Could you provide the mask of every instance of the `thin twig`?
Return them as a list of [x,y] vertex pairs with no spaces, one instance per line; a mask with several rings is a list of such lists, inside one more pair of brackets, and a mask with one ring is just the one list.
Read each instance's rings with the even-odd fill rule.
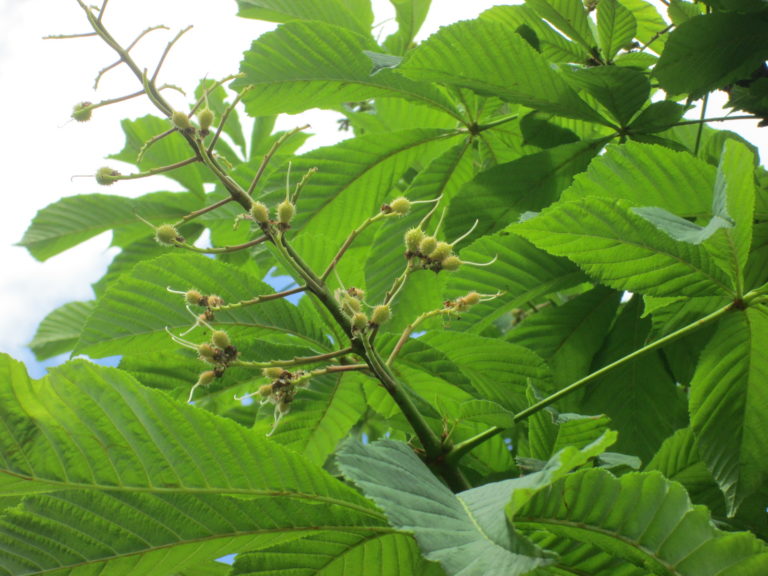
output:
[[305,126],[295,128],[285,133],[273,143],[269,150],[264,156],[250,185],[247,191],[248,195],[251,197],[267,166],[279,148],[283,144],[292,136],[308,127],[308,125],[303,125]]
[[187,32],[194,27],[191,25],[179,31],[175,37],[168,43],[162,54],[154,72],[150,81],[153,86],[156,81],[161,68],[171,49],[178,40]]
[[200,216],[217,209],[227,204],[234,199],[230,196],[227,197],[201,209],[191,212],[182,217],[180,221],[175,225],[178,226]]

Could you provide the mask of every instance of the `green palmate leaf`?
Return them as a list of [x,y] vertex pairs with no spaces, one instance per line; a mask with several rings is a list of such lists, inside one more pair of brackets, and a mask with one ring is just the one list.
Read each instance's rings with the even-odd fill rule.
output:
[[526,0],[526,5],[531,7],[541,17],[549,22],[567,36],[576,41],[588,50],[594,49],[595,43],[587,13],[581,0]]
[[545,210],[539,215],[514,227],[516,232],[553,255],[568,257],[586,272],[612,288],[659,296],[730,294],[733,290],[727,277],[702,247],[674,241],[645,220],[631,211],[624,202],[604,198],[588,197],[578,201],[560,202]]
[[[443,485],[405,444],[385,440],[366,445],[349,442],[342,447],[337,457],[340,468],[372,499],[385,510],[390,521],[397,528],[413,532],[426,559],[440,562],[448,575],[477,576],[508,576],[524,574],[535,568],[551,564],[552,560],[522,539],[515,537],[504,521],[502,507],[510,492],[508,488],[499,490],[494,501],[470,491],[455,496]],[[488,487],[484,487],[483,496],[488,495]]]
[[[687,424],[686,403],[685,398],[667,369],[658,351],[645,354],[642,358],[626,363],[594,381],[588,388],[580,405],[580,410],[587,413],[601,413],[611,417],[611,427],[619,432],[619,440],[616,447],[620,452],[639,456],[645,463],[654,455],[664,439],[677,429]],[[635,297],[625,306],[607,337],[605,344],[595,357],[593,371],[637,350],[647,343],[652,324],[649,318],[641,318],[642,304],[640,299]]]
[[[576,414],[559,414],[554,410],[549,408],[533,415],[529,420],[529,456],[545,462],[558,452],[570,446],[581,449],[593,443],[606,432],[611,420],[606,416],[587,416]],[[532,403],[537,399],[531,398]]]
[[685,22],[672,32],[668,43],[655,69],[655,74],[666,91],[675,94],[687,93],[696,99],[710,90],[727,85],[735,80],[746,77],[768,58],[768,40],[765,34],[766,20],[760,16],[728,13],[716,13],[699,16]]
[[429,10],[431,4],[431,0],[389,0],[395,9],[398,26],[398,31],[385,40],[384,45],[396,54],[404,54],[409,48],[425,19]]
[[298,3],[287,0],[238,0],[238,16],[281,23],[296,21],[318,21],[332,24],[346,28],[362,34],[369,34],[373,19],[373,15],[370,4],[367,0],[304,0]]
[[[155,137],[173,128],[170,120],[149,115],[135,120],[122,120],[122,127],[126,137],[125,146],[120,152],[110,155],[110,158],[132,164],[142,171],[169,166],[175,163],[187,160],[194,156],[185,138],[177,131],[165,137],[145,149],[145,144]],[[201,165],[195,163],[164,173],[164,175],[176,181],[199,198],[205,194],[203,183],[213,181],[213,174]],[[143,158],[138,159],[143,150]]]
[[450,240],[462,234],[473,225],[474,220],[478,220],[477,235],[488,234],[502,229],[524,212],[541,210],[559,198],[561,192],[570,185],[575,175],[585,170],[605,141],[588,141],[561,145],[496,166],[480,174],[460,189],[451,202],[446,225],[446,235]]
[[665,32],[668,28],[668,24],[659,13],[653,3],[643,0],[619,0],[621,4],[631,12],[637,23],[637,30],[635,36],[637,40],[658,54],[662,54],[667,38]]
[[576,176],[573,185],[563,193],[563,200],[579,199],[589,195],[621,199],[635,206],[657,206],[683,217],[700,217],[711,215],[712,196],[715,180],[715,168],[685,152],[677,152],[663,146],[629,142],[622,145],[609,145],[605,153],[591,163],[586,173]]
[[[469,384],[465,388],[479,398],[491,400],[510,410],[519,411],[527,406],[525,391],[529,383],[543,389],[551,389],[551,375],[545,363],[532,351],[517,345],[472,334],[453,332],[431,332],[418,339],[418,343],[433,349],[439,353],[432,356],[432,362],[450,361]],[[409,347],[407,344],[399,360],[411,364],[423,370],[430,363],[429,356],[419,352],[417,359],[409,359]],[[440,370],[436,368],[435,373],[440,374]],[[421,351],[421,346],[417,346],[417,350]]]
[[345,102],[354,102],[380,96],[398,97],[427,104],[457,117],[453,104],[440,90],[421,81],[410,81],[392,70],[382,70],[371,76],[371,62],[363,50],[380,51],[373,39],[332,24],[316,22],[290,22],[256,40],[241,62],[241,71],[244,76],[233,83],[235,90],[252,87],[243,99],[249,112],[259,116],[284,112],[297,113],[314,107],[333,108]]
[[464,266],[459,273],[450,276],[446,288],[448,297],[462,296],[473,290],[485,294],[499,294],[497,298],[481,303],[462,314],[461,329],[478,332],[489,327],[505,313],[528,306],[530,302],[537,302],[550,294],[573,287],[587,280],[586,276],[573,264],[566,259],[553,257],[535,248],[531,243],[511,233],[513,225],[493,235],[483,237],[460,251],[461,257],[469,261],[484,262],[495,256],[497,260],[491,266],[483,267]]
[[519,123],[520,131],[523,137],[524,143],[544,149],[552,148],[560,145],[576,142],[580,139],[572,130],[549,121],[552,115],[544,114],[533,111],[521,118]]
[[652,224],[658,229],[677,241],[698,245],[712,237],[717,231],[734,227],[731,219],[716,215],[704,226],[700,226],[690,221],[680,217],[662,208],[656,207],[633,207],[632,211]]
[[[367,406],[360,382],[342,375],[335,375],[312,379],[309,389],[301,391],[292,403],[291,412],[283,418],[271,437],[276,441],[305,456],[307,460],[320,466],[324,464],[327,458],[335,449],[337,445],[360,419]],[[263,408],[263,417],[258,420],[254,428],[257,433],[269,433],[274,426],[273,407],[269,405]]]
[[468,88],[480,93],[493,95],[509,101],[568,117],[604,122],[567,84],[560,74],[520,36],[511,33],[506,26],[492,21],[482,20],[460,22],[443,28],[414,50],[398,70],[411,78]]
[[572,68],[566,76],[574,88],[583,90],[598,102],[620,126],[625,127],[647,101],[650,93],[650,82],[645,72],[635,68],[612,66],[603,66],[590,68]]
[[751,247],[756,192],[754,174],[755,157],[751,150],[739,142],[731,140],[725,143],[717,173],[714,192],[713,207],[714,218],[720,218],[735,222],[734,226],[724,227],[721,232],[709,241],[712,254],[721,262],[723,267],[735,281],[737,285],[743,287],[744,278]]
[[159,192],[132,199],[96,194],[75,196],[63,198],[39,211],[19,244],[27,248],[36,259],[44,261],[105,231],[114,230],[113,245],[125,246],[143,237],[152,237],[152,230],[138,219],[137,214],[154,223],[175,221],[188,212],[200,207],[200,200],[193,194]]
[[620,294],[602,287],[598,287],[575,298],[560,306],[548,306],[529,316],[520,324],[507,333],[506,340],[530,348],[546,361],[552,370],[554,383],[558,389],[571,383],[588,374],[592,359],[602,344],[606,334],[614,319],[619,302]]
[[94,301],[74,302],[68,303],[54,310],[41,322],[33,339],[29,345],[38,360],[42,360],[71,351],[77,342],[87,319],[95,305]]
[[293,574],[333,576],[351,576],[364,574],[368,576],[388,576],[396,574],[420,576],[440,576],[445,574],[438,564],[428,562],[421,556],[414,540],[410,535],[396,533],[334,532],[326,530],[318,534],[269,548],[254,554],[238,554],[230,576],[268,576],[281,572]]
[[638,115],[630,124],[629,129],[632,134],[650,134],[668,129],[680,121],[686,111],[686,106],[674,102],[666,101],[653,102]]
[[480,14],[480,19],[501,23],[519,35],[550,62],[566,62],[583,63],[587,61],[589,53],[584,47],[577,43],[570,41],[552,28],[543,20],[528,6],[496,6]]
[[[76,350],[97,356],[176,348],[165,329],[181,333],[195,323],[195,317],[185,309],[183,295],[168,293],[167,286],[182,291],[195,289],[204,294],[218,294],[229,304],[275,292],[257,277],[234,267],[200,255],[170,254],[160,258],[140,264],[114,282],[99,301],[84,329]],[[229,330],[237,346],[237,334],[247,332],[252,338],[267,333],[289,336],[320,351],[328,351],[329,342],[323,329],[313,317],[300,313],[295,306],[281,300],[216,313],[215,327]],[[196,342],[206,341],[209,337],[208,331],[199,328],[187,337]]]
[[632,41],[637,31],[637,22],[634,15],[617,0],[603,0],[598,4],[597,11],[598,41],[603,57],[608,61],[612,61],[620,50]]
[[679,430],[666,439],[652,459],[645,467],[645,471],[657,471],[661,473],[668,479],[682,484],[695,503],[707,505],[713,513],[723,517],[725,516],[723,495],[699,454],[698,442],[692,428],[688,427]]
[[511,428],[515,425],[514,413],[508,410],[496,402],[485,400],[476,399],[466,401],[459,404],[456,413],[458,419],[486,424],[502,428]]
[[145,388],[126,372],[77,361],[55,368],[42,380],[30,380],[21,364],[3,355],[0,367],[0,386],[3,433],[0,437],[0,483],[5,494],[26,494],[51,491],[96,489],[124,493],[140,491],[162,493],[267,495],[276,492],[304,493],[326,501],[362,502],[355,493],[297,455],[232,422],[193,407],[174,402],[162,392]]
[[761,306],[733,313],[721,320],[719,327],[703,352],[691,385],[690,409],[692,426],[699,441],[699,452],[725,495],[729,515],[735,514],[744,498],[755,492],[764,483],[768,473],[762,451],[768,440],[764,424],[768,397],[764,384],[768,375],[768,361],[761,348],[768,333],[768,314]]
[[671,0],[668,10],[668,14],[673,23],[677,26],[679,26],[686,21],[702,14],[702,5],[697,3],[692,3],[685,0]]
[[668,576],[733,575],[756,576],[768,569],[768,555],[764,544],[751,534],[722,532],[712,525],[709,513],[702,507],[693,506],[683,488],[678,484],[670,482],[657,473],[630,473],[617,479],[603,470],[581,470],[566,476],[535,494],[527,504],[518,510],[509,509],[509,516],[516,529],[536,542],[560,551],[559,566],[568,573],[585,573],[597,576],[607,576],[620,573],[635,576],[651,573]]
[[61,492],[31,497],[20,506],[6,511],[0,519],[0,573],[10,576],[56,574],[79,576],[98,573],[122,576],[133,574],[160,576],[171,574],[215,574],[209,564],[224,555],[258,549],[316,534],[320,526],[359,536],[362,541],[393,534],[393,530],[385,525],[375,510],[338,503],[319,502],[290,493],[248,500],[208,494],[187,494],[107,493],[93,490]]
[[367,219],[379,212],[382,203],[393,198],[392,189],[409,168],[426,163],[453,143],[451,139],[461,137],[458,133],[441,130],[419,130],[366,135],[313,151],[296,159],[276,172],[266,185],[268,195],[265,201],[278,203],[284,197],[287,174],[303,174],[314,167],[319,169],[303,190],[298,202],[296,216],[292,224],[298,235],[291,243],[310,265],[321,270],[328,265],[350,233]]

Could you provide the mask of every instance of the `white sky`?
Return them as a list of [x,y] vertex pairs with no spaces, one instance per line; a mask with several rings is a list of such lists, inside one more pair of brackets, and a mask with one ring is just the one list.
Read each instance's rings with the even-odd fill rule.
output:
[[[96,110],[92,121],[82,124],[68,121],[73,104],[82,101],[97,101],[136,91],[135,79],[120,68],[105,75],[96,94],[91,88],[97,71],[115,60],[110,50],[96,38],[73,40],[41,40],[46,35],[88,32],[85,16],[75,0],[0,0],[0,110],[3,114],[0,159],[4,205],[0,213],[0,350],[26,362],[33,377],[45,372],[25,346],[32,338],[39,322],[52,310],[67,301],[91,299],[90,284],[100,278],[113,255],[107,234],[40,264],[23,249],[11,245],[19,241],[36,212],[63,196],[106,191],[90,178],[69,179],[72,175],[91,174],[105,163],[104,156],[122,149],[124,139],[119,123],[123,117],[137,117],[154,111],[144,99]],[[242,52],[249,47],[251,39],[273,27],[253,20],[236,18],[236,0],[111,0],[105,20],[116,38],[127,45],[145,27],[162,23],[172,30],[150,33],[131,54],[151,69],[163,47],[178,30],[191,24],[195,27],[181,39],[164,66],[160,81],[177,84],[191,94],[200,77],[219,78],[237,71]],[[432,0],[432,11],[422,33],[431,33],[441,25],[473,17],[493,5],[519,3],[495,0]],[[178,190],[178,186],[167,179],[150,179],[116,185],[107,192],[135,196],[154,189]],[[312,115],[312,131],[323,134],[309,140],[313,146],[328,144],[339,138],[335,115]],[[761,139],[764,163],[768,150],[768,129],[753,129],[744,135],[754,143]],[[391,16],[387,0],[374,0],[378,22]],[[282,123],[285,128],[300,125],[305,121],[287,116]],[[730,122],[728,129],[744,131],[752,123]],[[179,94],[177,104],[181,108],[185,101]]]

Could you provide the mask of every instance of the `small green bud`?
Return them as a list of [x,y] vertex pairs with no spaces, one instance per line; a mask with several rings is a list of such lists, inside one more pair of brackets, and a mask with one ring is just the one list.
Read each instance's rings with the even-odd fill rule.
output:
[[277,210],[279,223],[285,227],[287,227],[290,222],[295,214],[295,207],[293,203],[286,199],[278,205]]
[[441,265],[441,269],[449,271],[454,271],[458,269],[461,265],[461,261],[456,255],[452,255],[442,260]]
[[388,305],[383,304],[381,305],[377,305],[373,310],[371,318],[371,324],[379,326],[385,323],[390,320],[391,316],[391,310]]
[[276,379],[280,378],[285,371],[282,367],[270,367],[262,369],[262,375],[270,379]]
[[348,294],[344,294],[342,298],[341,305],[342,311],[348,315],[351,316],[356,313],[361,311],[361,303],[359,299],[352,296]]
[[267,384],[260,386],[258,390],[258,395],[264,398],[268,398],[272,393],[273,392],[272,385],[270,384]]
[[198,355],[199,359],[211,363],[215,363],[215,350],[210,344],[204,343],[197,346]]
[[195,387],[202,386],[206,386],[210,384],[216,378],[216,374],[213,370],[209,370],[201,373]]
[[402,216],[407,214],[410,210],[411,206],[411,201],[404,197],[399,197],[389,203],[389,207],[392,212]]
[[206,306],[210,308],[217,308],[222,306],[225,304],[224,299],[217,295],[211,294],[206,297],[205,300]]
[[193,128],[190,121],[188,115],[183,112],[179,111],[173,111],[171,118],[172,122],[176,128],[182,131],[187,131]]
[[438,243],[437,239],[433,236],[426,236],[420,242],[418,251],[422,254],[427,255],[431,254],[436,248]]
[[438,241],[434,249],[427,255],[430,259],[441,263],[445,259],[452,254],[452,246],[444,241]]
[[421,242],[425,236],[423,231],[419,228],[412,228],[407,231],[405,235],[405,240],[406,248],[408,252],[415,253],[419,252],[419,247]]
[[185,299],[188,304],[193,305],[200,305],[203,300],[203,295],[198,291],[193,289],[185,292]]
[[183,237],[180,236],[176,228],[170,224],[162,224],[155,229],[155,239],[159,244],[171,246],[183,241]]
[[73,111],[71,116],[75,121],[80,122],[85,122],[91,119],[92,115],[92,102],[85,101],[77,104],[73,107]]
[[467,310],[481,301],[481,296],[477,291],[472,291],[467,294],[463,297],[457,298],[454,304],[455,310],[459,312],[463,312]]
[[261,202],[256,201],[251,205],[250,213],[254,220],[260,224],[265,224],[269,222],[269,210],[266,205]]
[[101,185],[110,185],[117,181],[121,175],[118,171],[113,169],[109,167],[102,167],[97,170],[95,176],[96,182]]
[[212,332],[211,339],[212,343],[219,348],[223,349],[228,348],[231,344],[230,338],[226,332],[222,330],[216,330]]
[[362,331],[366,329],[368,325],[368,318],[364,312],[359,312],[354,314],[351,321],[353,331]]
[[209,108],[205,108],[200,110],[197,115],[200,128],[203,133],[208,133],[210,128],[213,123],[214,118],[214,114]]

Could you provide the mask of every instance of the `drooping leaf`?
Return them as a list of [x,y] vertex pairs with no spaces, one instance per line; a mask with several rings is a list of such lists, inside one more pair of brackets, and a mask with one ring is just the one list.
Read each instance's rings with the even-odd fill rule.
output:
[[[417,340],[422,343],[440,352],[442,356],[454,364],[457,370],[468,380],[469,388],[474,391],[477,397],[494,401],[510,410],[519,411],[526,407],[525,390],[529,383],[543,389],[551,389],[551,376],[544,362],[532,351],[517,345],[472,334],[454,332],[448,333],[430,332]],[[400,357],[400,361],[410,363],[407,344]],[[420,354],[416,366],[425,367],[426,358]]]
[[637,23],[633,14],[617,0],[601,0],[597,7],[597,21],[599,45],[604,58],[608,61],[612,61],[619,51],[630,43],[634,37],[637,30]]
[[751,73],[768,58],[768,40],[765,34],[766,20],[760,16],[729,13],[715,13],[698,16],[683,23],[671,33],[665,49],[653,72],[667,92],[674,94],[688,94],[693,98],[698,98],[708,91],[726,85]]
[[471,89],[482,94],[490,94],[509,101],[572,118],[580,118],[597,122],[603,121],[567,84],[557,71],[520,36],[510,33],[504,25],[488,20],[476,20],[460,22],[443,28],[414,50],[398,69],[406,76]]
[[114,230],[113,245],[125,246],[144,237],[152,237],[152,230],[136,216],[157,224],[175,221],[188,212],[200,207],[199,198],[192,194],[159,192],[132,199],[100,194],[82,195],[63,198],[38,212],[19,244],[27,248],[36,259],[44,261],[105,231]]
[[559,564],[572,572],[603,576],[621,573],[636,576],[652,573],[663,575],[699,576],[705,574],[720,576],[731,574],[757,576],[768,568],[768,554],[764,545],[750,533],[731,533],[718,530],[711,521],[710,515],[704,508],[692,505],[682,486],[667,480],[658,473],[629,473],[617,479],[604,470],[588,469],[571,473],[534,495],[526,505],[518,510],[508,509],[509,517],[517,530],[539,544],[560,551]]
[[683,217],[700,217],[711,214],[712,196],[715,180],[715,168],[685,152],[674,151],[662,146],[631,142],[621,145],[608,145],[605,154],[594,160],[585,173],[575,177],[573,185],[562,194],[564,200],[579,199],[589,195],[620,199],[635,206],[657,206]]
[[568,257],[586,272],[612,288],[657,296],[701,296],[721,293],[728,294],[733,290],[730,281],[702,247],[674,241],[629,209],[623,201],[596,197],[588,197],[581,200],[558,203],[545,210],[539,215],[516,226],[514,231],[553,255]]
[[614,66],[602,66],[590,68],[575,68],[566,73],[566,78],[573,87],[584,91],[598,102],[621,127],[627,126],[632,118],[647,101],[650,93],[650,82],[645,72],[634,68]]
[[671,0],[667,12],[674,25],[679,26],[683,23],[702,14],[702,5],[698,3],[693,3],[686,0]]
[[559,306],[550,305],[529,316],[505,335],[507,340],[533,350],[546,361],[552,370],[554,382],[557,388],[562,388],[588,374],[593,357],[600,347],[613,320],[618,307],[620,294],[602,287],[597,287]]
[[[273,293],[273,289],[254,276],[237,268],[200,255],[169,254],[160,258],[140,264],[114,282],[99,300],[84,329],[76,350],[96,356],[127,353],[150,349],[172,349],[176,347],[165,328],[178,334],[195,325],[195,317],[185,309],[183,295],[169,293],[168,287],[183,291],[195,289],[206,295],[217,294],[227,303],[234,303]],[[251,337],[268,332],[278,335],[289,335],[324,352],[329,343],[322,327],[317,325],[313,318],[300,314],[296,307],[282,300],[278,300],[217,313],[213,323],[217,328],[229,330],[236,346],[237,330],[248,332]],[[199,328],[186,338],[200,343],[210,338],[206,330]]]
[[[337,458],[340,468],[372,499],[385,510],[390,521],[397,528],[413,532],[422,552],[427,559],[440,562],[448,575],[477,576],[501,576],[522,575],[535,568],[551,564],[553,560],[521,539],[516,539],[504,521],[502,506],[486,498],[478,497],[470,491],[455,495],[429,472],[428,468],[416,457],[407,445],[387,440],[383,440],[367,445],[347,442],[338,453]],[[502,496],[509,497],[509,487],[498,491]]]
[[122,576],[139,573],[149,576],[162,576],[170,574],[216,574],[210,567],[218,558],[230,554],[259,549],[317,534],[318,525],[357,535],[363,541],[392,534],[392,529],[384,525],[375,510],[362,508],[364,501],[352,507],[343,503],[318,502],[288,492],[250,500],[207,494],[189,494],[107,493],[93,490],[61,492],[30,497],[21,506],[7,510],[0,520],[0,559],[4,574],[23,575],[65,574],[79,576],[98,573]]
[[373,18],[370,3],[364,0],[304,0],[298,4],[289,0],[238,0],[238,16],[281,23],[297,21],[315,21],[333,24],[363,34],[369,34]]
[[621,4],[631,12],[637,23],[636,39],[650,49],[658,54],[662,54],[668,36],[663,32],[668,28],[668,24],[659,13],[655,5],[647,0],[619,0]]
[[324,530],[320,533],[307,536],[298,540],[280,544],[252,554],[238,554],[230,576],[269,576],[278,572],[307,575],[340,576],[351,576],[355,574],[370,576],[388,576],[396,574],[426,576],[442,576],[446,573],[437,564],[429,562],[421,556],[412,536],[400,533],[369,533],[349,531],[345,532]]
[[647,108],[643,109],[631,123],[628,129],[635,134],[649,134],[665,130],[673,126],[680,121],[686,110],[686,106],[670,101],[665,100],[651,103]]
[[768,474],[761,448],[768,442],[764,422],[768,405],[768,395],[764,383],[768,377],[768,361],[762,349],[768,330],[768,315],[762,305],[742,311],[735,311],[722,319],[716,332],[703,352],[691,385],[690,407],[691,424],[699,442],[699,452],[724,494],[729,515],[735,514],[744,499],[762,486]]
[[283,491],[296,494],[305,493],[317,498],[361,503],[354,492],[299,456],[256,435],[235,423],[190,406],[173,401],[164,393],[141,386],[133,377],[117,369],[101,367],[79,360],[54,368],[44,379],[32,381],[21,364],[3,355],[0,360],[0,386],[3,434],[0,438],[0,483],[5,494],[33,494],[37,492],[99,490],[120,493],[143,492],[257,496]]
[[690,221],[680,217],[662,208],[656,207],[633,207],[632,212],[642,217],[658,229],[677,241],[698,245],[711,238],[716,232],[734,227],[730,218],[725,218],[718,215],[713,216],[705,226],[700,226]]
[[38,360],[42,360],[71,351],[77,342],[87,319],[96,304],[92,301],[85,302],[73,302],[65,304],[51,312],[39,325],[34,338],[29,345]]
[[446,235],[450,241],[467,231],[478,219],[477,236],[498,231],[519,217],[522,212],[540,210],[558,199],[561,192],[570,185],[575,175],[585,170],[605,142],[594,141],[564,144],[496,166],[480,174],[460,189],[451,202],[446,224]]
[[518,34],[535,50],[543,55],[548,61],[556,63],[584,63],[588,60],[589,52],[580,44],[571,41],[555,30],[539,17],[533,9],[525,5],[508,6],[502,5],[491,8],[480,15],[480,19],[497,22],[506,26],[512,31]]
[[[659,352],[655,350],[636,360],[627,362],[593,381],[588,387],[580,404],[580,411],[589,414],[605,414],[611,418],[611,427],[619,432],[618,451],[637,456],[646,463],[654,455],[663,441],[677,429],[687,425],[686,401],[666,367]],[[641,318],[642,304],[640,299],[635,297],[625,306],[608,335],[605,344],[596,356],[592,367],[593,371],[611,363],[637,350],[646,344],[651,325],[650,318]]]
[[233,88],[240,90],[251,87],[243,99],[249,113],[260,116],[281,113],[295,113],[314,108],[335,108],[345,102],[356,102],[379,96],[399,97],[437,107],[456,117],[453,104],[441,91],[423,81],[413,81],[403,77],[396,71],[385,69],[371,76],[371,62],[363,50],[381,51],[373,39],[333,24],[316,22],[290,22],[269,33],[262,35],[246,53],[241,65],[241,72],[244,76],[233,83]]
[[586,10],[581,0],[526,0],[526,5],[530,7],[542,18],[549,22],[561,32],[576,41],[589,51],[595,47],[595,40],[593,36]]
[[727,141],[724,146],[717,172],[717,177],[714,190],[713,207],[714,218],[720,218],[733,222],[733,226],[723,227],[721,232],[708,241],[712,254],[721,262],[723,267],[743,290],[745,273],[752,243],[755,202],[754,155],[747,147],[736,141]]
[[389,0],[395,9],[398,31],[389,37],[384,41],[384,45],[396,54],[403,54],[410,48],[415,36],[418,32],[427,16],[431,4],[431,0]]

